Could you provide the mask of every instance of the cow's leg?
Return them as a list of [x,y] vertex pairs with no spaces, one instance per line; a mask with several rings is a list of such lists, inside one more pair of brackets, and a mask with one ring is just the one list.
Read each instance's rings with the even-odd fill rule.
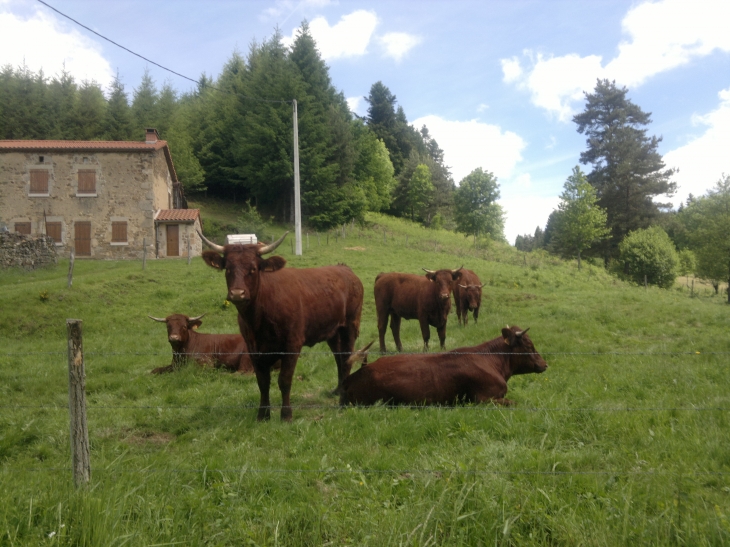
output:
[[463,309],[463,325],[466,326],[468,325],[468,309],[467,307],[464,311]]
[[380,347],[380,353],[386,353],[385,336],[388,324],[388,315],[387,311],[380,310],[377,310],[378,320],[378,327]]
[[403,352],[403,347],[401,342],[400,335],[401,317],[393,313],[391,314],[390,325],[391,329],[398,352]]
[[475,308],[475,309],[473,313],[473,316],[475,324],[477,323],[477,321],[479,313],[479,307]]
[[[445,349],[446,329],[446,324],[445,324],[441,327],[437,328],[438,337],[439,337],[441,351]],[[465,324],[466,326],[466,321]]]
[[427,320],[419,320],[420,327],[422,332],[422,335],[424,343],[424,352],[428,352],[429,348],[428,346],[430,338],[430,328],[429,324]]
[[270,420],[270,397],[269,393],[270,389],[271,373],[271,368],[269,363],[259,358],[254,364],[254,369],[260,393],[260,403],[257,416],[258,421]]
[[282,397],[281,421],[292,421],[292,410],[290,404],[290,396],[291,386],[295,369],[299,354],[293,352],[281,357],[281,368],[278,379],[278,383]]
[[343,347],[341,335],[338,328],[337,334],[331,338],[327,340],[327,343],[333,353],[336,363],[338,374],[338,382],[336,387],[332,390],[331,394],[334,395],[341,394],[342,381],[344,380],[343,371],[346,367],[345,361],[346,362],[349,355],[344,355],[342,345]]

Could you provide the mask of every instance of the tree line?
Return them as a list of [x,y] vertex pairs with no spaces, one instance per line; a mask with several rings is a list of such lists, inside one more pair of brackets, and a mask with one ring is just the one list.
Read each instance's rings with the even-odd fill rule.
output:
[[651,114],[644,111],[627,97],[628,89],[607,80],[598,80],[594,91],[586,94],[586,109],[572,118],[579,133],[587,135],[586,150],[580,154],[580,163],[593,168],[587,175],[577,165],[566,180],[558,209],[552,212],[544,229],[538,226],[534,233],[518,236],[514,246],[524,251],[540,249],[578,259],[579,268],[582,256],[601,258],[607,267],[631,279],[668,288],[672,286],[677,275],[694,274],[712,283],[717,293],[721,282],[730,284],[730,175],[722,175],[715,187],[700,197],[691,196],[676,211],[669,204],[656,201],[658,197],[674,195],[677,186],[671,179],[676,170],[666,167],[657,149],[662,138],[648,135]]
[[297,101],[302,214],[305,223],[314,229],[325,230],[352,220],[362,220],[366,211],[376,211],[409,218],[431,227],[443,227],[503,240],[504,214],[497,202],[499,186],[493,174],[477,168],[457,188],[440,147],[425,126],[417,130],[409,122],[395,95],[381,81],[373,84],[367,97],[367,115],[362,118],[352,113],[342,92],[335,88],[306,22],[299,29],[291,48],[286,47],[278,30],[270,39],[251,44],[246,56],[235,50],[216,79],[203,74],[194,90],[180,94],[166,81],[159,90],[148,71],[129,96],[118,74],[105,94],[98,82],[78,82],[65,70],[51,78],[23,67],[4,66],[0,71],[0,139],[140,140],[146,127],[156,127],[170,148],[178,175],[187,194],[203,193],[254,207],[257,213],[281,222],[293,222],[293,98]]

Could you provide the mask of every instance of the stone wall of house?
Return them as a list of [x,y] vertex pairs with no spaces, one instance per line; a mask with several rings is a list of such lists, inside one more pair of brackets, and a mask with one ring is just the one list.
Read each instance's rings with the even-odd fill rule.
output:
[[[68,257],[74,246],[74,226],[76,222],[91,222],[91,259],[141,259],[145,242],[147,246],[147,257],[154,256],[155,242],[154,214],[158,209],[168,209],[171,184],[163,174],[165,162],[164,152],[160,149],[134,151],[104,151],[4,152],[0,153],[0,221],[4,222],[10,231],[14,231],[14,223],[31,222],[31,235],[45,235],[44,222],[60,222],[62,227],[61,241],[54,244],[59,255]],[[42,196],[30,195],[30,170],[49,170],[49,192]],[[96,194],[88,196],[78,195],[78,173],[80,169],[96,171]],[[127,243],[112,242],[112,222],[127,222]],[[77,253],[77,259],[85,258]]]
[[46,236],[31,237],[11,232],[0,232],[0,269],[5,269],[13,267],[18,267],[30,270],[46,266],[57,264],[58,259],[55,245],[52,239]]

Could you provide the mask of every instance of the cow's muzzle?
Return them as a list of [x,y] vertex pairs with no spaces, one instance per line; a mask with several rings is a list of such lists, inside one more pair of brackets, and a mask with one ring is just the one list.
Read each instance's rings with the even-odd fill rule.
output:
[[439,295],[442,300],[445,300],[449,298],[449,293],[443,293]]
[[169,337],[169,341],[172,342],[179,342],[181,339],[179,335],[170,335]]
[[228,294],[228,300],[232,302],[241,302],[246,300],[246,294],[245,290],[239,289],[231,289]]

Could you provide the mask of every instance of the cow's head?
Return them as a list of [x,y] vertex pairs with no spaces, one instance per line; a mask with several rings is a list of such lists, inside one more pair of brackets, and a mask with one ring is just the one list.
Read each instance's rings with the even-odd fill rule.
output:
[[175,351],[181,349],[189,341],[189,331],[197,329],[202,323],[201,319],[205,314],[195,317],[191,317],[181,314],[168,315],[165,319],[148,316],[155,321],[167,323],[168,340]]
[[455,270],[444,269],[435,271],[422,268],[426,273],[426,277],[431,281],[437,284],[439,288],[439,297],[442,301],[448,299],[454,287],[454,283],[460,279],[462,275],[461,271],[463,266]]
[[480,306],[482,294],[482,288],[485,284],[480,285],[474,284],[465,285],[459,284],[457,285],[462,289],[461,294],[462,300],[466,300],[469,311],[474,311]]
[[522,330],[516,326],[508,327],[502,329],[502,336],[506,345],[509,346],[510,360],[510,369],[512,374],[540,373],[545,371],[548,366],[546,362],[537,352],[532,342],[527,334],[528,329]]
[[203,260],[210,266],[225,272],[228,291],[227,299],[236,305],[239,310],[248,305],[258,294],[261,272],[266,272],[279,270],[285,266],[286,260],[279,255],[263,259],[263,255],[273,252],[281,243],[289,232],[287,232],[276,241],[268,245],[254,244],[233,244],[221,246],[211,242],[198,232],[203,241],[214,250],[202,253]]

